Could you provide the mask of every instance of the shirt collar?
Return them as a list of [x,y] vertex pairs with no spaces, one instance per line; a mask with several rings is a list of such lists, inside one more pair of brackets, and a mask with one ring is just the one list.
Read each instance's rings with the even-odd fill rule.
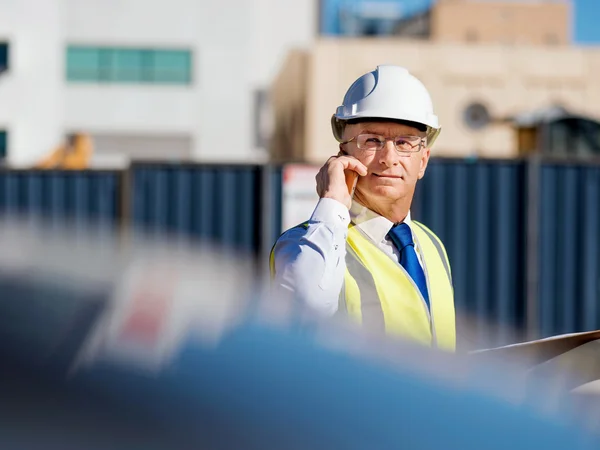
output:
[[[393,222],[353,200],[350,211],[350,216],[352,223],[356,226],[374,242],[377,243],[385,241],[387,235],[394,224]],[[403,222],[409,224],[411,223],[410,210]]]

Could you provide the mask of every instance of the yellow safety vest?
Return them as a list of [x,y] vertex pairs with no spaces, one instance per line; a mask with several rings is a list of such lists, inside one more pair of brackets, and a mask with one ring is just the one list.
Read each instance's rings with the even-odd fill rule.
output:
[[[349,227],[346,248],[346,269],[343,287],[340,294],[338,313],[347,315],[370,331],[381,332],[406,338],[431,346],[454,352],[456,345],[456,334],[454,301],[449,260],[443,245],[437,236],[422,224],[413,220],[411,226],[416,243],[421,251],[431,307],[431,314],[420,292],[403,267],[380,249],[357,228],[352,223]],[[274,277],[274,246],[270,259],[271,273]]]

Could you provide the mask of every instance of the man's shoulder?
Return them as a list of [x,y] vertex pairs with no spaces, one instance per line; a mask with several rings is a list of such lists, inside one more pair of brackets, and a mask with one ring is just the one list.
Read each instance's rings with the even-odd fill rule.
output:
[[309,220],[305,221],[294,226],[288,228],[281,233],[275,241],[274,246],[283,239],[290,237],[294,235],[303,235],[308,228],[309,224]]
[[307,230],[309,225],[309,220],[307,220],[294,226],[290,227],[284,231],[281,235],[282,236],[283,236],[291,232],[297,232]]

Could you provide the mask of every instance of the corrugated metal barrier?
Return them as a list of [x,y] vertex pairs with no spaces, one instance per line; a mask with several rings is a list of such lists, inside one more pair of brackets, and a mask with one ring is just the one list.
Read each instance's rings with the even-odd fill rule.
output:
[[261,247],[262,212],[265,205],[262,193],[262,167],[257,165],[188,165],[138,164],[131,168],[131,198],[132,224],[148,232],[175,234],[232,247],[240,251],[257,253]]
[[0,174],[0,213],[5,216],[18,216],[25,219],[35,219],[42,218],[51,224],[62,223],[66,220],[75,225],[83,225],[92,221],[113,225],[119,218],[120,206],[121,173],[114,171],[87,171],[83,172],[63,171],[49,171],[3,170]]
[[596,329],[600,328],[600,168],[595,166],[544,164],[541,169],[540,179],[539,264],[540,274],[539,297],[539,324],[541,335],[546,336],[555,334]]

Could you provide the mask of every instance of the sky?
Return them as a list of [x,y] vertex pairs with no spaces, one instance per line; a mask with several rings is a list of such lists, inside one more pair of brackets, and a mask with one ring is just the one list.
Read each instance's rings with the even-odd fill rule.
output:
[[575,42],[583,44],[594,43],[600,44],[600,28],[599,24],[600,20],[600,0],[573,0],[574,6],[574,22],[573,37]]

